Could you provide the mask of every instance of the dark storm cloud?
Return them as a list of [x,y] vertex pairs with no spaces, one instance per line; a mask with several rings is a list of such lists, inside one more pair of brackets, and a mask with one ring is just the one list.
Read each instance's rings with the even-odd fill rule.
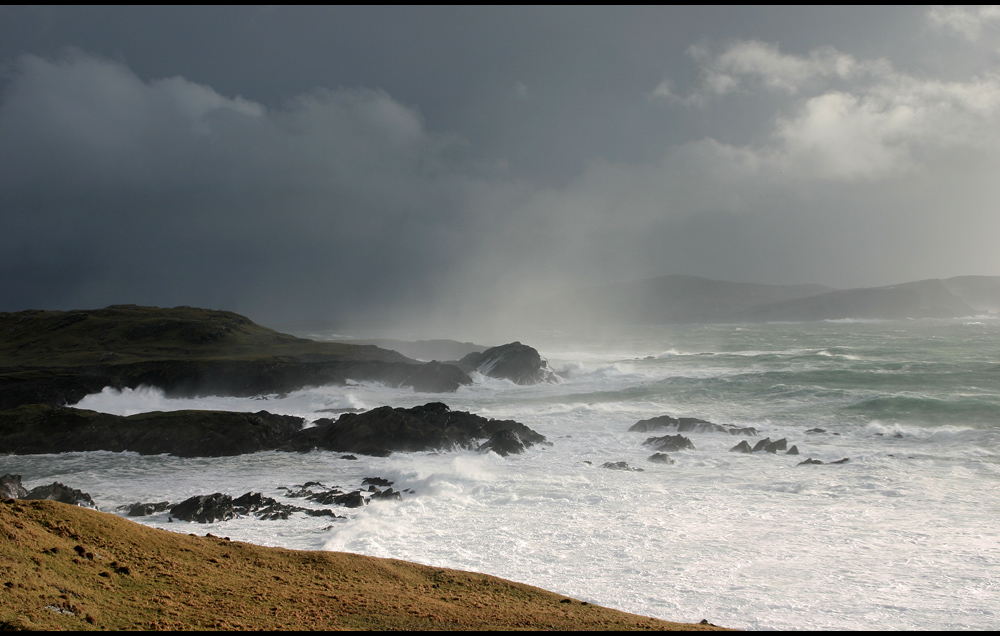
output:
[[116,302],[205,305],[235,309],[268,320],[326,316],[432,317],[442,326],[455,309],[471,311],[506,298],[528,300],[568,286],[677,273],[747,281],[861,286],[963,274],[1000,274],[1000,258],[992,244],[1000,226],[994,207],[1000,143],[1000,78],[995,70],[999,20],[992,10],[720,9],[337,9],[248,10],[171,8],[83,9],[3,9],[0,90],[0,311],[37,307],[91,307]]

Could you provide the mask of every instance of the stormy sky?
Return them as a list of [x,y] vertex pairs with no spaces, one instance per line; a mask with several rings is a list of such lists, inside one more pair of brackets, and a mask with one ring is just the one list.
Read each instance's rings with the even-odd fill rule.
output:
[[563,289],[671,274],[690,274],[733,281],[868,286],[969,274],[1000,275],[1000,9],[990,8],[186,8],[5,8],[0,8],[0,310],[94,308],[116,303],[201,306],[236,310],[264,323],[323,318],[459,316],[492,303],[541,297]]

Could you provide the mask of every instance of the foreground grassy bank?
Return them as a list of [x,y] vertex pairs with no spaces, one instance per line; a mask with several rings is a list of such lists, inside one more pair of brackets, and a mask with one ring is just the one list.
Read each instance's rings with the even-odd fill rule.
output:
[[344,553],[296,551],[252,545],[210,536],[187,535],[150,528],[113,515],[50,501],[7,500],[0,502],[0,629],[584,629],[716,629],[712,625],[674,623],[634,615],[584,603],[534,587],[484,575]]

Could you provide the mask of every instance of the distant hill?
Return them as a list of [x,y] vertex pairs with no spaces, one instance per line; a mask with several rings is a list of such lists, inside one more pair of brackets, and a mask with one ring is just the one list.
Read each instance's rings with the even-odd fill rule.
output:
[[918,318],[947,318],[974,315],[977,311],[949,290],[941,280],[934,279],[882,287],[834,291],[809,297],[767,304],[742,312],[738,317],[739,321],[754,322],[788,321],[801,322],[840,319],[895,319]]
[[748,310],[770,303],[818,295],[834,289],[823,285],[775,285],[727,282],[686,275],[671,275],[636,282],[605,285],[566,293],[533,306],[531,312],[544,320],[571,323],[667,324],[674,323],[725,322],[734,320]]
[[798,322],[837,319],[883,319],[960,317],[1000,311],[1000,277],[972,276],[926,280],[882,287],[838,290],[821,285],[773,285],[727,282],[692,276],[673,275],[634,282],[599,286],[566,293],[533,305],[523,313],[534,322],[550,325],[652,324],[761,322],[782,321]]

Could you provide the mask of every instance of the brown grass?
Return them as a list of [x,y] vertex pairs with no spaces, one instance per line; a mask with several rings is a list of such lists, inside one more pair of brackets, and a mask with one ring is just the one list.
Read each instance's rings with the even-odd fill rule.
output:
[[616,629],[700,630],[716,628],[706,624],[681,624],[643,617],[584,603],[534,587],[484,575],[345,553],[295,551],[230,541],[223,538],[186,535],[150,528],[113,515],[48,501],[7,500],[0,502],[0,629],[284,629]]

